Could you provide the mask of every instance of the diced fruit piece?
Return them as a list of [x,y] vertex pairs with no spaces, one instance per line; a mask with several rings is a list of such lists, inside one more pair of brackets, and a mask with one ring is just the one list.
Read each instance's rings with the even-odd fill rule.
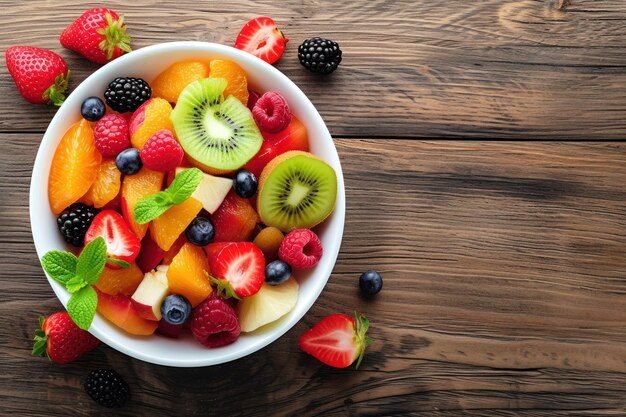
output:
[[161,311],[161,306],[165,298],[169,292],[168,281],[166,273],[169,266],[159,266],[156,270],[145,274],[143,279],[131,298],[133,304],[138,315],[145,319],[158,321],[162,318]]
[[232,190],[226,197],[221,205],[211,217],[215,230],[214,242],[227,242],[248,241],[254,228],[259,221],[259,217],[249,201],[238,196]]
[[228,83],[223,93],[224,97],[227,98],[232,95],[240,101],[243,105],[247,105],[248,97],[247,79],[245,71],[237,64],[232,61],[217,59],[213,59],[210,63],[210,78],[222,78],[226,79]]
[[292,271],[291,267],[283,261],[279,260],[275,260],[267,264],[265,271],[265,282],[271,285],[279,285],[283,283],[288,280],[291,275]]
[[267,263],[278,259],[278,250],[284,238],[283,234],[277,227],[266,227],[258,233],[253,242],[255,244],[259,247],[264,254]]
[[86,193],[97,178],[102,157],[95,147],[92,127],[87,120],[83,119],[72,125],[64,135],[56,149],[51,165],[48,181],[48,195],[52,212],[57,215],[68,206],[75,202]]
[[208,297],[212,290],[208,277],[209,265],[206,257],[202,249],[189,243],[185,243],[170,264],[167,273],[170,290],[173,293],[183,295],[190,303],[192,307],[195,307]]
[[278,28],[275,22],[270,17],[258,17],[246,23],[238,35],[235,45],[235,48],[246,51],[271,64],[278,60],[282,55],[288,40]]
[[113,269],[106,266],[95,285],[101,292],[111,295],[124,294],[122,295],[131,296],[141,282],[144,276],[144,274],[135,263],[131,263],[129,268],[125,268]]
[[279,93],[270,91],[265,93],[259,98],[252,111],[255,121],[261,130],[262,131],[277,133],[285,129],[291,122],[291,115],[289,107],[285,99]]
[[286,262],[292,267],[298,269],[309,269],[314,267],[319,261],[323,253],[323,248],[320,239],[315,233],[308,229],[296,229],[286,235],[281,244],[278,252],[280,259]]
[[173,127],[170,118],[172,112],[172,108],[169,102],[161,98],[152,98],[141,105],[133,114],[129,123],[129,129],[131,137],[131,144],[140,151],[148,139],[157,132],[163,130],[168,130],[173,131]]
[[212,242],[214,238],[215,234],[215,230],[213,225],[209,219],[199,216],[191,222],[185,231],[186,236],[189,242],[197,246],[205,246]]
[[181,325],[173,325],[169,323],[162,319],[158,323],[158,327],[156,332],[164,336],[172,338],[178,338],[183,329],[184,325],[180,324]]
[[295,151],[290,151],[273,159],[264,169],[260,177],[257,204],[258,213],[263,223],[269,226],[274,226],[286,232],[299,228],[311,228],[320,223],[328,217],[334,209],[337,195],[337,178],[334,169],[324,161],[307,152]]
[[252,332],[260,327],[275,321],[282,317],[291,311],[296,304],[298,298],[299,286],[296,280],[292,277],[280,285],[275,286],[264,283],[256,294],[243,299],[238,303],[237,308],[242,332]]
[[131,301],[130,297],[120,294],[114,296],[106,294],[97,290],[98,296],[97,312],[102,315],[108,320],[123,330],[134,335],[152,335],[158,326],[158,322],[142,318],[135,309]]
[[35,343],[32,352],[33,356],[42,356],[45,354],[53,361],[59,364],[64,364],[72,362],[99,345],[100,341],[88,332],[79,328],[72,320],[68,313],[64,311],[52,314],[46,318],[42,317],[39,318],[40,328],[35,333]]
[[[138,254],[140,249],[140,240],[130,229],[120,214],[111,210],[102,210],[94,219],[85,236],[85,243],[87,244],[96,238],[102,236],[106,242],[107,250],[107,256],[130,263],[134,261]],[[115,264],[107,263],[108,266],[115,268]]]
[[296,117],[292,115],[291,123],[283,130],[277,133],[262,132],[264,140],[260,150],[257,153],[243,168],[251,172],[258,178],[266,165],[274,158],[288,151],[296,150],[303,151],[309,151],[307,131],[305,127]]
[[161,311],[163,318],[163,320],[173,325],[181,325],[190,317],[192,310],[191,305],[186,298],[178,294],[171,294],[166,297],[161,307]]
[[161,215],[152,221],[149,227],[152,238],[163,250],[167,251],[186,228],[195,218],[202,208],[202,204],[197,200],[191,197],[184,202],[178,205],[174,205]]
[[137,203],[146,196],[154,194],[162,190],[164,174],[144,168],[138,173],[132,176],[128,176],[123,179],[122,185],[121,198],[122,212],[126,221],[135,235],[142,239],[148,229],[148,224],[140,224],[134,221],[134,210]]
[[176,103],[179,95],[187,85],[199,79],[205,78],[209,76],[209,65],[203,62],[189,61],[181,61],[173,64],[158,75],[155,80],[151,83],[154,97],[159,97],[164,99],[171,103]]
[[129,148],[119,153],[116,158],[115,161],[117,169],[122,173],[128,176],[133,175],[139,172],[143,165],[142,161],[140,157],[140,153],[137,149],[133,148]]
[[106,111],[106,107],[104,103],[100,98],[95,96],[91,96],[84,100],[81,105],[81,113],[82,117],[89,121],[95,122],[101,119],[104,115]]
[[[217,210],[232,187],[232,180],[227,178],[219,177],[204,173],[203,178],[198,186],[192,195],[192,197],[201,202],[205,210],[212,214]],[[177,174],[185,169],[183,166],[176,169],[176,174]]]
[[162,264],[167,265],[171,264],[171,263],[174,258],[178,253],[183,245],[188,242],[186,238],[185,234],[181,234],[178,238],[172,245],[169,250],[165,252],[163,259]]
[[[139,107],[150,99],[151,95],[151,90],[146,81],[140,78],[128,77],[117,77],[109,84],[104,94],[106,102],[114,111],[121,113],[136,111]],[[133,132],[131,129],[131,136]],[[132,118],[131,123],[132,126]]]
[[117,114],[110,113],[105,115],[95,124],[94,131],[94,138],[96,147],[104,157],[114,157],[124,150],[131,147],[130,138],[128,127],[128,122],[124,116]]
[[97,208],[101,208],[115,198],[119,193],[121,185],[121,173],[117,168],[115,160],[111,159],[104,159],[100,165],[96,179],[88,191],[82,199]]
[[369,270],[361,274],[359,281],[359,286],[361,291],[365,296],[370,297],[374,296],[382,289],[383,283],[382,276],[377,271],[373,270]]
[[144,165],[150,169],[162,172],[167,172],[176,168],[182,161],[184,156],[184,152],[181,146],[175,139],[171,131],[167,130],[161,130],[152,135],[144,145],[141,151],[141,159]]
[[339,64],[342,60],[342,52],[337,43],[331,40],[318,37],[314,37],[306,40],[298,47],[298,57],[301,64],[310,71],[314,73],[327,74],[331,73],[336,70]]
[[216,295],[212,295],[207,299],[194,310],[191,322],[191,329],[194,336],[200,343],[209,348],[214,348],[228,345],[236,341],[239,336],[241,331],[236,312],[229,302]]
[[236,194],[243,198],[250,198],[255,195],[258,187],[258,182],[256,176],[250,172],[242,169],[236,172],[233,181],[233,187]]
[[223,94],[228,82],[222,78],[205,78],[189,84],[180,95],[178,102],[171,116],[177,138],[192,163],[199,163],[209,169],[224,172],[231,171],[239,168],[255,155],[261,147],[263,139],[249,109],[238,100],[231,96],[225,99]]
[[141,248],[136,260],[137,266],[145,273],[149,272],[154,269],[160,264],[164,257],[165,253],[154,241],[149,233],[144,236],[141,242]]
[[57,218],[57,225],[66,242],[76,247],[83,247],[85,235],[98,211],[92,207],[81,203],[74,203],[63,211]]
[[264,276],[265,262],[262,251],[251,242],[238,242],[225,246],[211,261],[210,266],[211,274],[216,278],[226,280],[231,285],[238,297],[247,297],[256,293],[264,282]]
[[355,314],[355,318],[342,314],[334,314],[324,318],[312,328],[300,336],[299,345],[301,349],[327,365],[338,368],[344,368],[349,366],[357,360],[356,368],[358,368],[363,357],[365,350],[371,343],[371,339],[365,335],[370,324],[364,316]]

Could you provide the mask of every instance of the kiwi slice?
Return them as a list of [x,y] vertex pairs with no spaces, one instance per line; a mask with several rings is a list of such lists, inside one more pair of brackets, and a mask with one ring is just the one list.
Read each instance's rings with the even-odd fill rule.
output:
[[208,167],[222,171],[230,171],[240,168],[257,153],[261,146],[263,139],[250,110],[232,95],[225,99],[223,94],[228,82],[222,78],[204,78],[196,81],[188,85],[180,94],[176,105],[170,116],[178,139],[185,152],[194,160]]
[[300,228],[311,228],[320,223],[332,212],[335,206],[337,193],[337,177],[333,168],[325,162],[307,152],[297,151],[290,151],[276,157],[265,167],[260,177],[257,205],[258,212],[262,222],[268,226],[274,226],[285,232]]

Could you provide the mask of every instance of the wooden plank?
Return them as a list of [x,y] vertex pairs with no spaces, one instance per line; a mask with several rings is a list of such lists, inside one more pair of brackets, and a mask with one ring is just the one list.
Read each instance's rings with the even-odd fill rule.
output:
[[[457,137],[543,139],[623,139],[626,134],[626,4],[621,0],[592,1],[522,0],[511,1],[485,0],[465,2],[423,0],[348,2],[324,0],[308,4],[296,0],[203,2],[172,0],[158,2],[138,0],[133,2],[110,1],[109,6],[126,14],[135,49],[161,42],[180,40],[199,40],[232,45],[239,30],[247,20],[261,13],[274,17],[291,40],[284,56],[276,66],[298,84],[318,108],[333,135],[341,137]],[[59,0],[22,2],[2,0],[0,50],[16,43],[36,45],[61,52],[73,71],[72,87],[99,67],[60,47],[57,39],[64,27],[93,3],[82,0],[69,4]],[[25,104],[15,93],[7,70],[0,73],[0,89],[5,92],[0,103],[0,131],[43,131],[55,110]],[[297,46],[305,39],[317,35],[327,36],[340,42],[345,57],[340,69],[330,77],[322,78],[307,73],[297,62]]]
[[[140,363],[104,346],[77,362],[63,367],[28,356],[36,317],[60,308],[38,265],[28,225],[27,202],[30,169],[40,136],[36,134],[3,134],[0,141],[0,200],[1,204],[0,283],[0,415],[88,415],[102,411],[82,391],[82,382],[89,370],[107,366],[119,370],[132,386],[133,400],[120,415],[188,415],[213,413],[217,415],[276,416],[412,415],[459,416],[468,411],[497,416],[623,415],[626,411],[626,258],[623,251],[626,246],[626,143],[598,143],[425,142],[394,140],[336,140],[345,173],[347,197],[347,222],[340,256],[326,289],[306,317],[276,343],[248,357],[222,366],[197,369],[176,369]],[[323,316],[337,312],[350,313],[354,308],[371,318],[371,335],[375,340],[359,370],[334,370],[298,351],[296,338]],[[360,298],[357,287],[358,274],[373,267],[385,276],[384,289],[374,301]]]

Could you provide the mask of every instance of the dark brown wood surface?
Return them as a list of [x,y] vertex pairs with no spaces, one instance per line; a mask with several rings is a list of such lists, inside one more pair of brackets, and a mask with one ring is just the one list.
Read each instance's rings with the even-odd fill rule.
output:
[[[38,144],[54,110],[25,104],[14,91],[3,64],[0,73],[0,415],[29,416],[114,415],[93,403],[81,389],[89,369],[113,367],[130,383],[134,399],[115,415],[369,416],[414,415],[565,416],[626,415],[626,142],[612,140],[626,138],[626,4],[620,1],[410,1],[332,2],[160,2],[136,1],[129,5],[112,4],[127,15],[137,47],[169,40],[195,39],[231,44],[242,22],[259,14],[275,16],[292,42],[278,67],[300,85],[318,107],[335,137],[346,179],[347,219],[341,253],[327,287],[305,318],[277,342],[248,357],[221,366],[182,370],[146,364],[104,346],[66,367],[29,357],[36,317],[62,308],[44,277],[33,246],[28,217],[28,185]],[[357,309],[370,317],[373,342],[359,370],[329,368],[297,350],[297,337],[323,316]],[[0,50],[12,44],[30,44],[61,50],[56,38],[64,26],[89,4],[0,0]],[[339,40],[347,57],[338,72],[323,81],[302,72],[294,53],[301,39],[318,33]],[[358,275],[369,267],[382,271],[386,286],[374,301],[359,297]],[[97,67],[63,50],[75,76],[73,86]],[[525,141],[442,141],[450,136],[529,139]],[[434,134],[438,140],[416,140]]]

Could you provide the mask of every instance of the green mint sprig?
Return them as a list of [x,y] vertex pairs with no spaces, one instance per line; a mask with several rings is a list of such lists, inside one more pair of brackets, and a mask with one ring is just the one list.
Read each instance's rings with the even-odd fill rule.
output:
[[67,304],[68,313],[78,327],[84,330],[88,330],[95,315],[97,303],[97,294],[92,285],[98,281],[107,261],[105,239],[98,237],[85,246],[78,258],[70,252],[54,250],[47,252],[41,259],[42,266],[51,278],[63,285],[72,295]]
[[202,171],[197,168],[189,168],[178,173],[170,186],[166,189],[157,193],[145,197],[138,202],[134,210],[134,219],[139,224],[145,224],[157,218],[174,205],[182,204],[192,195],[200,183],[203,177]]

